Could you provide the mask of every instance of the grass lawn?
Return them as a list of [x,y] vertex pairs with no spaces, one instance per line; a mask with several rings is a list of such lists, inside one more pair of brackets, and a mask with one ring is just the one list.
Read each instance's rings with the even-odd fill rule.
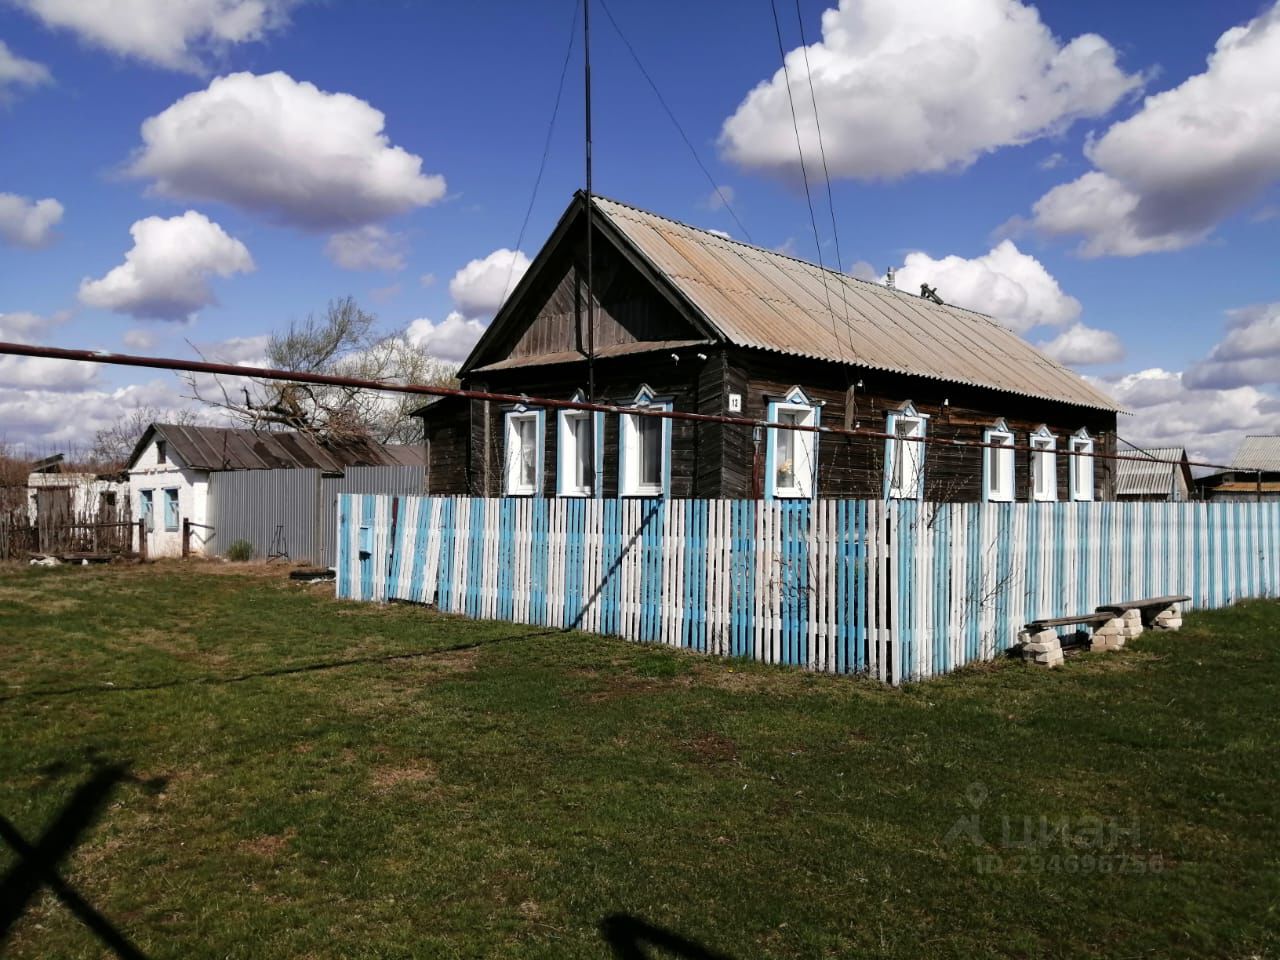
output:
[[[336,603],[329,587],[295,585],[261,569],[157,564],[151,567],[0,571],[0,813],[34,845],[83,783],[109,763],[131,771],[65,856],[61,876],[148,957],[611,957],[603,935],[650,924],[721,957],[1276,957],[1280,920],[1280,604],[1259,602],[1189,618],[1180,634],[1145,635],[1120,654],[1080,655],[1052,673],[1010,661],[895,691],[871,682],[720,661],[578,634],[442,617],[418,608]],[[11,957],[104,957],[102,944],[44,888],[0,944]],[[13,890],[21,859],[0,842],[0,889]]]

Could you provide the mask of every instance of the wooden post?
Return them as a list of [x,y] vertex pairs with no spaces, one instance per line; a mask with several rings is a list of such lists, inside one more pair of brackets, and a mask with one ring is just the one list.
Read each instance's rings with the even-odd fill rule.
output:
[[190,551],[191,525],[189,518],[183,518],[182,525],[182,556],[184,560],[190,557]]
[[139,554],[141,561],[145,562],[147,559],[147,534],[146,517],[137,520],[139,540]]

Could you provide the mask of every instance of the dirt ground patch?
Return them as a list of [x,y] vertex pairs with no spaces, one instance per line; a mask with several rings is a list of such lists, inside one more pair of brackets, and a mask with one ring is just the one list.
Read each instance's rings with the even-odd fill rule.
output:
[[370,784],[377,792],[384,793],[406,785],[432,784],[439,780],[438,766],[428,758],[420,758],[409,764],[378,766],[371,771]]

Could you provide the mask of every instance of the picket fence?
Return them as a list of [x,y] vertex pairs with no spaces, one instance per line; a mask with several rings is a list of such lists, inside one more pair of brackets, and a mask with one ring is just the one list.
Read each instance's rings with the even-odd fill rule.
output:
[[918,503],[913,501],[571,500],[345,495],[339,499],[337,594],[345,599],[413,601],[466,616],[586,631],[827,672],[864,673],[895,683],[938,675],[999,655],[1015,643],[1018,630],[1030,619],[1087,613],[1100,604],[1157,595],[1188,594],[1191,607],[1218,608],[1241,598],[1275,596],[1280,588],[1280,503]]

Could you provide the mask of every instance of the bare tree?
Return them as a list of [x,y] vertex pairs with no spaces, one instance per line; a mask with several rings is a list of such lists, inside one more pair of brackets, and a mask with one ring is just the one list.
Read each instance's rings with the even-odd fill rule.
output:
[[90,464],[95,468],[94,472],[110,472],[123,469],[138,440],[151,424],[157,422],[184,425],[194,424],[200,421],[194,410],[161,410],[152,406],[141,406],[121,415],[112,423],[96,432],[89,453]]
[[[263,380],[242,381],[187,375],[191,397],[226,411],[235,421],[255,429],[283,429],[304,432],[324,441],[371,440],[378,442],[417,442],[421,437],[421,425],[408,414],[423,402],[421,397],[352,387]],[[266,349],[266,365],[283,370],[350,377],[393,385],[409,384],[454,385],[454,368],[411,347],[401,330],[382,335],[375,330],[376,317],[360,308],[351,296],[330,303],[322,319],[309,314],[305,321],[291,323],[283,333],[272,334]]]
[[31,469],[31,461],[6,443],[0,442],[0,518],[18,509],[26,510],[28,476]]

